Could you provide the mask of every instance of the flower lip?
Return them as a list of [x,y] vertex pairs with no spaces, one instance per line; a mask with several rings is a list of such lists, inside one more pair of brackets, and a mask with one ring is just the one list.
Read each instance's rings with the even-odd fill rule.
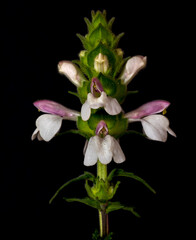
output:
[[93,78],[90,86],[91,90],[91,94],[92,92],[93,96],[98,97],[100,96],[101,92],[105,91],[103,89],[103,87],[101,83],[98,78]]
[[104,136],[105,137],[108,133],[108,128],[106,123],[104,122],[106,121],[101,120],[98,124],[96,130],[96,135],[100,136]]
[[159,113],[166,109],[170,104],[170,102],[163,100],[156,100],[149,102],[145,104],[144,104],[138,108],[126,114],[125,115],[126,118],[131,119],[140,119],[146,116],[148,116],[154,114]]
[[64,118],[73,118],[73,119],[80,115],[79,114],[77,111],[76,111],[69,109],[58,103],[50,100],[38,100],[33,103],[35,107],[36,107],[41,111],[45,113],[49,113],[51,114],[60,116]]

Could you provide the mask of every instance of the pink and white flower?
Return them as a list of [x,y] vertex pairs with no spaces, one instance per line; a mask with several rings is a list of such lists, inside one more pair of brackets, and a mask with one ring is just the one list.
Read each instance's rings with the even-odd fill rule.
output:
[[80,115],[79,112],[69,109],[60,104],[53,101],[47,100],[40,100],[35,102],[34,101],[34,106],[38,108],[41,112],[47,113],[48,114],[44,114],[37,118],[36,123],[36,128],[32,135],[31,139],[34,140],[37,136],[38,140],[43,140],[47,142],[51,140],[58,132],[60,129],[62,124],[62,120],[69,120],[76,121],[78,116]]
[[87,121],[90,117],[91,113],[91,109],[97,109],[103,107],[107,113],[111,115],[115,115],[119,114],[122,110],[121,106],[120,105],[116,99],[109,96],[105,93],[102,86],[100,82],[97,78],[93,78],[91,84],[91,93],[88,93],[87,98],[87,99],[83,105],[82,104],[81,112],[81,116],[84,121]]
[[96,164],[98,160],[103,164],[108,164],[112,161],[112,157],[116,163],[121,163],[125,161],[125,156],[122,150],[118,141],[113,137],[108,134],[108,129],[106,124],[104,121],[100,121],[97,126],[96,131],[96,135],[90,138],[86,145],[84,153],[85,157],[84,158],[84,165],[87,166],[91,166]]
[[132,111],[125,114],[125,117],[129,119],[128,120],[130,123],[135,122],[141,122],[143,129],[144,132],[149,139],[164,142],[167,140],[167,133],[171,134],[172,136],[176,137],[176,135],[171,129],[169,126],[169,121],[166,117],[162,115],[157,113],[163,112],[170,104],[168,101],[160,100],[156,100],[147,103]]

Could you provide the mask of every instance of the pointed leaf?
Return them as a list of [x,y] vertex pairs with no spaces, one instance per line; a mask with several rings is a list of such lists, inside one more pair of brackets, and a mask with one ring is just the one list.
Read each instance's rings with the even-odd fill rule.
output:
[[75,96],[79,98],[79,96],[77,92],[68,91],[68,93]]
[[123,210],[129,211],[137,217],[140,218],[141,217],[134,209],[134,207],[124,207]]
[[117,177],[118,176],[123,177],[127,177],[132,178],[142,183],[150,190],[155,194],[156,192],[147,182],[138,176],[133,173],[126,172],[122,169],[116,169],[112,170],[108,177],[108,181],[111,181],[113,177]]
[[89,206],[95,208],[99,210],[101,210],[101,207],[99,202],[95,200],[91,199],[87,197],[81,199],[79,198],[62,198],[68,202],[79,202]]
[[89,48],[89,44],[86,38],[80,34],[76,34],[76,36],[80,39],[82,43],[84,48],[87,49]]
[[95,178],[94,175],[88,172],[83,172],[85,173],[77,177],[70,180],[61,186],[56,192],[50,200],[49,203],[50,205],[54,199],[59,193],[61,190],[70,184],[77,181],[89,179],[88,180],[94,181]]
[[140,217],[140,216],[134,209],[134,207],[127,207],[122,204],[119,202],[109,202],[107,207],[106,209],[106,213],[109,213],[113,211],[120,210],[122,209],[123,210],[129,211],[135,215],[136,217]]
[[88,31],[91,32],[92,28],[92,24],[89,19],[85,17],[84,19],[87,25]]

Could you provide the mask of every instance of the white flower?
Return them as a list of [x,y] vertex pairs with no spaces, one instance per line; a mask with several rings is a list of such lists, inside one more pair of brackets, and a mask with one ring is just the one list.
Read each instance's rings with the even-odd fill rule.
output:
[[58,69],[59,73],[64,74],[76,87],[80,87],[82,85],[82,81],[85,80],[83,75],[76,65],[74,64],[70,61],[62,61],[58,63]]
[[113,137],[109,135],[107,135],[103,138],[100,137],[96,135],[96,136],[91,137],[88,143],[85,154],[84,161],[84,165],[87,166],[91,166],[96,164],[98,159],[102,164],[108,164],[112,161],[112,157],[113,159],[116,163],[121,163],[125,161],[125,156],[117,140]]
[[144,57],[139,55],[133,57],[128,60],[122,73],[120,77],[123,83],[127,85],[134,77],[140,70],[146,66],[147,58],[148,57]]

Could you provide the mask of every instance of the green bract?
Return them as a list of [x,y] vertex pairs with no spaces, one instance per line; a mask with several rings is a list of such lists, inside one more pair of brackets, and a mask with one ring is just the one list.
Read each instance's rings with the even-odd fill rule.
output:
[[87,121],[83,121],[81,117],[78,117],[77,126],[80,132],[88,138],[89,138],[95,135],[95,130],[98,124],[101,120],[104,120],[107,125],[108,129],[110,135],[116,137],[114,138],[118,138],[125,133],[128,127],[128,120],[122,116],[124,115],[122,114],[121,114],[113,116],[109,115],[103,110],[93,110],[97,112],[96,113],[92,113],[90,119]]
[[[107,95],[117,99],[121,103],[123,102],[127,94],[127,89],[126,85],[122,84],[118,77],[119,73],[121,72],[125,62],[128,59],[123,59],[123,53],[121,49],[117,48],[118,43],[120,39],[123,35],[123,33],[116,36],[113,34],[111,30],[114,18],[107,22],[105,10],[102,14],[100,11],[96,12],[92,11],[92,23],[89,19],[85,18],[86,23],[88,28],[88,33],[84,36],[77,34],[81,41],[85,50],[82,50],[79,55],[80,61],[76,60],[74,63],[78,64],[83,73],[86,75],[87,81],[84,81],[82,86],[78,87],[78,96],[83,104],[84,103],[90,90],[90,84],[92,78],[97,77],[100,81]],[[97,71],[95,65],[95,58],[100,54],[106,57],[107,66],[104,72]]]

